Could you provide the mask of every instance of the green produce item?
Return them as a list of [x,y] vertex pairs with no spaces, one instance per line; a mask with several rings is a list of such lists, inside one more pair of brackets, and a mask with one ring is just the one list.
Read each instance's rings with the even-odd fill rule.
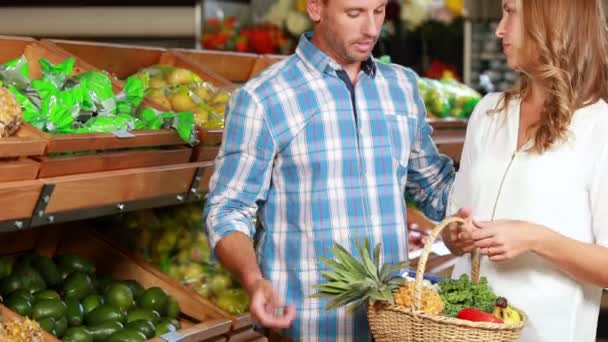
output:
[[167,304],[166,315],[167,317],[175,319],[179,317],[180,312],[180,308],[179,304],[173,297],[169,296],[168,299]]
[[5,258],[0,258],[0,279],[4,278],[10,275],[12,271],[12,266],[13,268],[12,262]]
[[145,337],[147,339],[154,337],[155,333],[155,326],[152,321],[142,320],[137,320],[126,324],[125,328],[128,329],[135,330],[141,332]]
[[118,113],[134,113],[139,106],[143,100],[145,87],[144,82],[141,77],[136,76],[132,76],[126,79],[124,90],[116,96],[117,102]]
[[41,69],[43,78],[50,80],[58,89],[62,88],[65,82],[72,72],[75,64],[75,58],[69,58],[65,60],[61,63],[55,65],[42,57],[39,62]]
[[441,118],[449,117],[451,109],[449,99],[441,83],[437,80],[425,78],[420,78],[418,82],[419,89],[425,103],[427,111]]
[[115,96],[113,92],[111,79],[104,72],[91,71],[76,76],[74,79],[79,82],[85,91],[83,100],[83,110],[91,112],[95,112],[100,116],[108,116],[116,114],[117,105]]
[[141,284],[135,280],[127,280],[123,281],[123,283],[128,286],[133,294],[134,299],[138,299],[145,290]]
[[211,291],[214,295],[218,295],[224,291],[224,290],[229,289],[232,285],[232,280],[230,276],[224,273],[217,273],[210,278],[209,282],[208,280],[209,287]]
[[77,271],[69,275],[66,279],[63,285],[63,293],[65,298],[72,298],[77,300],[81,300],[93,292],[94,290],[93,282],[89,274]]
[[29,70],[28,63],[27,59],[23,56],[19,57],[19,58],[12,60],[0,65],[0,80],[6,85],[14,86],[18,89],[26,89],[31,83],[29,75]]
[[19,295],[12,294],[5,300],[4,305],[15,312],[23,316],[29,316],[31,312],[32,308],[31,302]]
[[37,321],[41,319],[48,318],[52,318],[58,320],[65,315],[67,308],[66,304],[60,300],[40,300],[42,301],[35,302],[32,308],[31,314],[33,319]]
[[38,319],[34,319],[38,322],[42,329],[49,333],[53,335],[56,335],[55,325],[56,325],[55,319],[51,317],[46,317],[48,318]]
[[107,276],[102,275],[98,275],[95,282],[95,287],[97,291],[97,292],[102,293],[106,292],[105,291],[107,286],[116,282],[117,281],[112,278]]
[[66,313],[66,317],[68,322],[70,326],[78,326],[82,325],[84,318],[84,309],[82,304],[78,300],[71,298],[65,300],[67,308]]
[[15,269],[11,277],[14,276],[21,280],[22,288],[29,290],[31,294],[42,290],[46,288],[46,284],[44,280],[40,274],[36,270],[29,266],[25,265],[22,266],[18,265]]
[[64,336],[63,335],[66,331],[68,327],[68,321],[66,317],[64,317],[66,316],[62,317],[58,320],[56,320],[55,325],[55,336],[60,337]]
[[73,271],[66,269],[62,267],[59,267],[60,276],[62,280],[62,282],[66,280],[69,275],[71,275],[72,272],[73,274]]
[[65,333],[62,338],[63,342],[93,342],[93,338],[85,327],[70,327]]
[[145,335],[139,331],[134,329],[125,329],[112,334],[108,340],[108,342],[144,342],[146,339]]
[[182,140],[186,141],[192,146],[199,144],[198,137],[198,133],[197,133],[193,112],[180,112],[177,113],[173,122],[172,126],[178,133]]
[[106,288],[105,295],[105,302],[116,307],[124,311],[126,311],[134,305],[134,298],[133,294],[131,290],[126,284],[122,283],[114,283]]
[[216,303],[218,307],[227,312],[233,315],[239,315],[244,313],[248,311],[249,306],[250,302],[247,294],[244,290],[240,289],[228,289],[220,292],[216,299]]
[[79,255],[71,253],[68,253],[57,256],[56,260],[58,265],[63,268],[72,271],[78,271],[91,274],[95,273],[95,267],[93,263],[87,259]]
[[168,297],[165,292],[161,288],[157,287],[153,287],[144,291],[138,301],[138,306],[144,309],[148,309],[153,310],[157,312],[162,315],[165,314],[167,305]]
[[28,290],[22,289],[20,290],[15,291],[9,296],[13,296],[22,298],[30,302],[33,302],[34,300],[34,295],[29,292]]
[[101,305],[105,303],[102,297],[96,294],[92,294],[87,296],[82,300],[83,311],[85,315],[89,313]]
[[85,321],[88,326],[93,326],[98,325],[107,321],[117,321],[121,323],[125,321],[126,317],[125,313],[118,308],[109,304],[103,304],[91,312],[85,315]]
[[473,284],[467,275],[463,274],[458,280],[448,279],[442,280],[439,284],[439,293],[445,305],[445,315],[452,317],[456,317],[459,311],[464,308],[474,308],[488,313],[492,313],[495,306],[496,296],[491,290],[485,277],[482,276],[478,284]]
[[456,118],[468,118],[472,113],[476,105],[481,99],[481,95],[476,91],[466,85],[452,79],[443,79],[441,82],[448,97],[450,102],[451,108],[450,116]]
[[142,320],[154,322],[158,321],[160,318],[160,314],[156,311],[149,309],[136,308],[131,310],[127,313],[127,323],[130,323],[136,321]]
[[107,341],[111,335],[123,329],[124,327],[122,323],[118,321],[107,321],[100,324],[94,325],[89,325],[87,329],[90,335],[95,342],[100,342]]
[[160,321],[156,323],[155,330],[155,336],[157,337],[166,334],[170,332],[173,332],[177,330],[177,327],[173,325],[171,321],[165,319],[161,319]]
[[177,330],[181,329],[181,323],[176,319],[171,318],[167,317],[165,317],[158,321],[160,322],[164,321],[168,322],[175,327],[176,327]]
[[61,300],[60,296],[56,291],[52,290],[43,290],[34,294],[34,301],[39,302],[37,301],[48,300]]
[[52,288],[58,285],[62,281],[60,272],[58,268],[55,264],[49,257],[45,256],[36,256],[32,261],[32,265],[40,274],[43,278],[47,286]]
[[[17,276],[13,274],[0,280],[0,295],[5,296],[11,294],[11,293],[24,288],[22,280]],[[29,290],[25,291],[29,292]]]

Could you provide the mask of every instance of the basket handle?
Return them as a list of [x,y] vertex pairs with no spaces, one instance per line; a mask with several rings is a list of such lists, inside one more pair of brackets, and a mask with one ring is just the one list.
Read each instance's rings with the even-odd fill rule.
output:
[[[414,292],[414,298],[413,307],[415,311],[420,311],[423,283],[423,279],[424,273],[428,259],[430,253],[434,242],[441,232],[452,223],[464,223],[467,221],[459,217],[452,217],[446,219],[434,227],[430,235],[427,239],[423,250],[420,256],[417,267]],[[476,285],[479,281],[479,277],[480,257],[479,250],[475,249],[472,253],[471,272],[471,281]]]

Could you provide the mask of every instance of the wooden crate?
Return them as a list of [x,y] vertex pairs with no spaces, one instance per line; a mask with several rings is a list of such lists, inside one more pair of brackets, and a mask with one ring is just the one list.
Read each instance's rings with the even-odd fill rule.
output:
[[[63,160],[57,157],[50,160],[46,156],[35,159],[39,162],[40,175],[44,177],[73,174],[77,172],[93,172],[113,170],[131,167],[143,167],[189,161],[191,153],[187,158],[182,156],[188,152],[182,148],[185,144],[175,130],[141,131],[131,132],[133,136],[126,138],[120,138],[113,134],[106,133],[65,134],[55,135],[42,132],[28,124],[24,123],[21,130],[29,137],[35,137],[38,141],[42,140],[46,146],[46,154],[92,151],[97,153],[95,157],[67,157]],[[76,62],[73,74],[77,74],[98,69],[81,58],[70,53],[60,48],[48,41],[37,41],[30,38],[0,36],[0,63],[25,55],[28,59],[31,79],[39,78],[41,74],[38,62],[39,58],[45,58],[54,63],[59,63],[70,57],[75,58]],[[146,152],[144,156],[139,152],[121,151],[117,154],[107,152],[122,149],[158,147],[169,146],[176,148],[168,159],[167,152],[156,148]],[[35,173],[32,164],[19,163],[19,165],[11,165],[11,169],[30,167],[32,171],[21,173],[27,175]],[[119,93],[123,88],[123,84],[115,81],[113,85],[114,91]],[[65,167],[56,167],[60,162],[65,162]],[[4,155],[0,146],[0,158]],[[15,175],[15,170],[10,172]],[[179,154],[180,158],[176,159]]]
[[278,55],[264,55],[259,58],[255,62],[249,78],[253,78],[266,69],[270,66],[283,60],[289,57],[288,56]]
[[20,220],[30,218],[33,212],[37,202],[40,196],[43,184],[37,180],[31,180],[29,181],[24,181],[0,183],[0,221]]
[[131,45],[101,43],[65,40],[44,40],[44,42],[49,43],[60,49],[72,54],[89,63],[98,70],[104,70],[117,77],[118,85],[123,83],[121,81],[143,69],[157,64],[161,64],[188,69],[200,76],[202,79],[211,83],[224,86],[229,86],[230,82],[205,67],[178,53],[161,48],[143,47]]
[[245,83],[251,78],[251,74],[255,64],[259,57],[258,55],[250,53],[241,53],[225,51],[207,50],[179,49],[175,49],[171,51],[186,57],[194,63],[204,66],[225,79],[233,83],[238,84]]
[[0,138],[0,182],[7,182],[37,179],[40,166],[38,162],[27,157],[34,156],[39,156],[44,154],[46,146],[46,142],[35,134],[31,134],[27,129],[20,128],[14,136],[8,137]]
[[[197,341],[211,341],[223,336],[230,331],[231,321],[218,314],[215,308],[205,303],[192,301],[191,296],[183,287],[164,274],[156,274],[149,271],[149,266],[146,262],[132,257],[129,253],[119,249],[88,230],[65,226],[50,228],[39,234],[36,249],[40,254],[50,256],[69,252],[79,254],[91,260],[96,266],[98,273],[122,280],[132,279],[137,281],[146,288],[155,287],[160,287],[179,303],[181,312],[179,319],[182,329],[177,332],[180,342]],[[54,342],[59,340],[47,334],[44,340]],[[159,338],[154,338],[147,341],[164,341]],[[109,264],[107,260],[113,260]]]

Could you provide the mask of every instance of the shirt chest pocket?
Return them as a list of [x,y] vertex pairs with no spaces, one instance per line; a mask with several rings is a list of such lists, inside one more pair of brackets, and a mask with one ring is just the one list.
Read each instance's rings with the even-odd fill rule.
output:
[[417,118],[412,114],[400,112],[402,113],[393,113],[385,114],[391,149],[391,154],[394,160],[403,168],[407,168],[409,158],[412,145],[413,138],[415,135],[417,124]]

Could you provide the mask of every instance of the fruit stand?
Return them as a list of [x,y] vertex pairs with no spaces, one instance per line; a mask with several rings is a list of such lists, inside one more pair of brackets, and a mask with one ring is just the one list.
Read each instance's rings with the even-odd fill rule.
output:
[[[134,241],[145,241],[151,217],[167,225],[165,208],[190,205],[201,208],[223,131],[212,116],[218,113],[232,90],[285,57],[242,53],[135,47],[124,45],[0,36],[0,65],[25,56],[30,79],[37,80],[49,76],[42,59],[58,65],[67,60],[73,60],[73,68],[66,78],[101,71],[107,72],[118,104],[131,86],[132,77],[143,79],[142,101],[131,108],[136,120],[145,106],[152,113],[163,113],[164,124],[153,128],[57,133],[25,120],[13,136],[0,138],[0,264],[4,261],[16,267],[10,282],[0,266],[0,294],[5,302],[0,308],[5,319],[22,320],[25,315],[42,324],[44,341],[58,341],[58,336],[82,334],[83,321],[88,328],[108,321],[95,316],[111,315],[114,326],[106,326],[105,333],[128,334],[138,329],[150,341],[195,341],[262,341],[266,338],[253,330],[253,323],[247,313],[228,312],[222,304],[222,291],[235,291],[226,285],[206,294],[205,284],[192,285],[183,279],[199,268],[191,265],[201,260],[199,246],[189,246],[195,255],[180,256],[175,249],[183,241],[157,227],[154,253],[147,256],[135,245],[122,245],[129,231]],[[456,159],[460,156],[466,120],[428,119],[435,128],[434,136],[440,149]],[[198,144],[191,144],[178,133],[177,116],[168,112],[185,110],[181,105],[192,100]],[[109,302],[129,313],[155,309],[162,317],[151,318],[157,326],[155,332],[147,323],[129,324],[139,320],[111,310]],[[105,302],[105,313],[89,314],[80,302],[90,296],[100,296]],[[430,270],[443,270],[451,258],[432,256],[428,264]],[[433,226],[413,210],[411,215],[423,230]],[[200,230],[200,217],[189,220],[185,217],[176,227],[190,224]],[[120,221],[89,220],[102,217],[122,217]],[[47,297],[33,298],[33,291],[46,291]],[[208,275],[224,274],[221,268],[214,268]],[[127,281],[137,285],[128,292],[124,287]],[[26,290],[23,298],[13,295],[16,290]],[[158,293],[148,300],[143,299],[148,291]],[[140,213],[155,209],[160,211],[147,216]],[[37,282],[25,279],[22,273],[42,281]],[[206,82],[205,90],[191,85]],[[67,318],[65,312],[83,311]],[[79,261],[65,262],[66,255]],[[101,223],[114,229],[99,229]],[[160,320],[166,330],[158,330]],[[168,255],[179,262],[171,264]],[[173,211],[171,215],[190,215]],[[102,283],[110,277],[114,283]],[[176,87],[182,92],[172,93]],[[45,305],[59,309],[45,309]]]

